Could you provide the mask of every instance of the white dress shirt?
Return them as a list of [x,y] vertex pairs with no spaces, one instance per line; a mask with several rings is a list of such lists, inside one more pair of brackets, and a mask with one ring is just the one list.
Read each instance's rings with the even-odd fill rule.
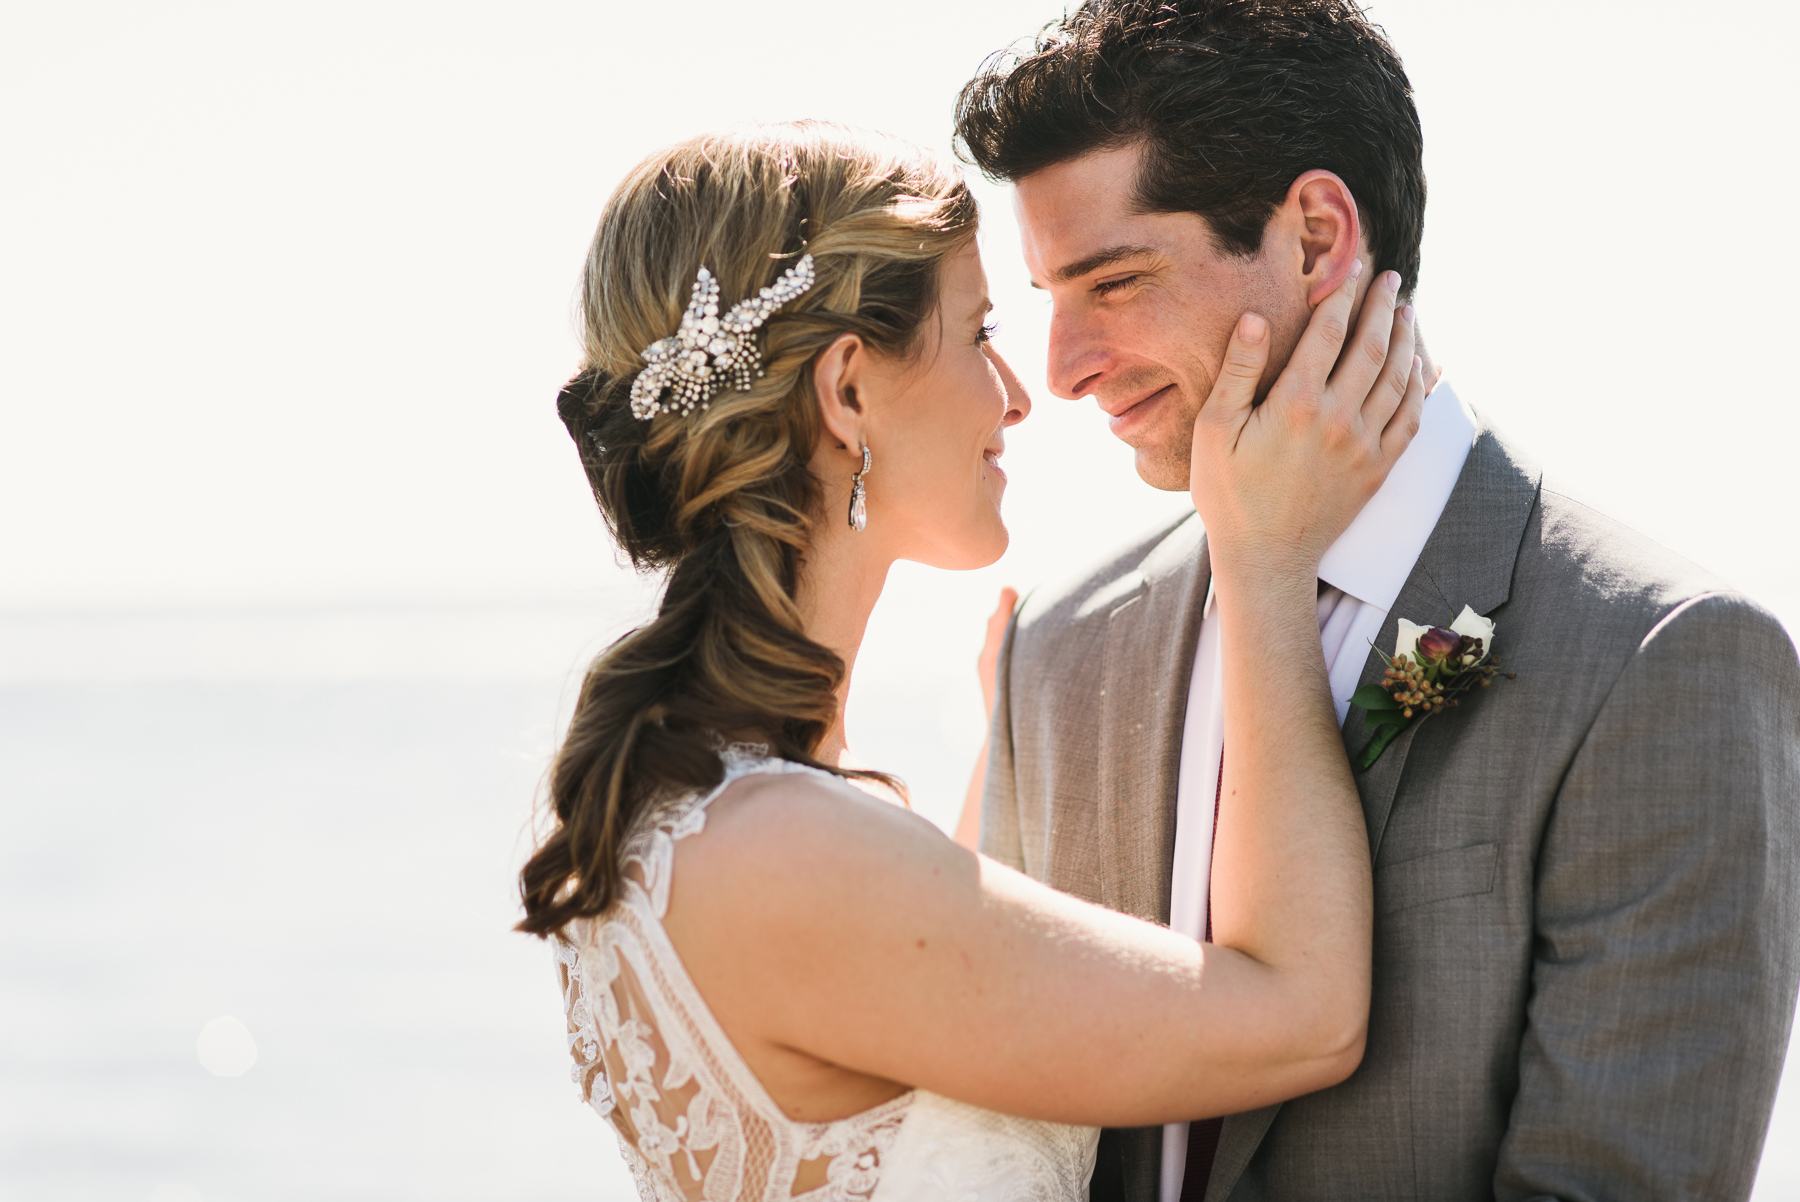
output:
[[[1321,640],[1332,693],[1341,725],[1375,639],[1444,509],[1473,442],[1475,422],[1447,383],[1441,381],[1425,401],[1419,432],[1376,494],[1321,559],[1318,612]],[[1179,774],[1170,922],[1175,931],[1200,940],[1206,928],[1214,813],[1220,769],[1224,726],[1219,621],[1213,617],[1214,598],[1210,585],[1203,612],[1185,719]],[[1175,1122],[1164,1127],[1159,1202],[1178,1202],[1185,1168],[1189,1124]]]

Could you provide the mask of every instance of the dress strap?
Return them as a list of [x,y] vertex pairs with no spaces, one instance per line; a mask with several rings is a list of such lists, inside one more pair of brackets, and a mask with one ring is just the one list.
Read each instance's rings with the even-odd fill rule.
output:
[[[657,920],[664,918],[668,908],[675,843],[704,829],[707,806],[732,784],[745,776],[802,773],[831,777],[830,773],[805,765],[771,757],[766,744],[730,743],[719,749],[724,772],[720,782],[710,790],[693,793],[657,804],[641,819],[634,834],[628,839],[622,858],[626,879],[641,888]],[[634,881],[630,869],[635,866],[639,878]]]

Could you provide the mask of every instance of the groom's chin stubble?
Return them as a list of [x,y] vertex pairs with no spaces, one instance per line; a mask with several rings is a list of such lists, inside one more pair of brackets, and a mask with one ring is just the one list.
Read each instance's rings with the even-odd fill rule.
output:
[[1192,445],[1191,436],[1178,446],[1141,447],[1136,449],[1135,465],[1139,478],[1152,487],[1167,492],[1186,492],[1190,489],[1191,457]]

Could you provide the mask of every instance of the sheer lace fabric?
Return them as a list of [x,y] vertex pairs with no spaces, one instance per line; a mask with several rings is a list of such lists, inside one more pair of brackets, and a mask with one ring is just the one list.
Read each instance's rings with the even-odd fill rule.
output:
[[716,790],[661,805],[644,816],[625,846],[625,893],[603,917],[572,922],[555,943],[576,1082],[584,1099],[613,1126],[643,1202],[912,1202],[953,1197],[961,1202],[1080,1202],[1091,1170],[1098,1131],[1013,1118],[915,1090],[848,1118],[814,1125],[790,1120],[769,1098],[696,991],[660,923],[667,909],[676,842],[704,828],[706,805],[733,780],[755,773],[809,772],[814,770],[733,747],[725,754],[726,776]]

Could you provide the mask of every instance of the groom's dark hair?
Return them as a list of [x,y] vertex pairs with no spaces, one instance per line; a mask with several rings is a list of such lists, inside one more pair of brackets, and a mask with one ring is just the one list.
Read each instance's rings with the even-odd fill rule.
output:
[[1409,294],[1417,281],[1426,194],[1420,125],[1403,65],[1382,32],[1349,0],[1093,0],[1041,32],[1030,54],[996,54],[962,90],[955,113],[959,153],[991,178],[1012,181],[1088,153],[1143,140],[1147,155],[1135,189],[1144,212],[1194,212],[1206,220],[1222,250],[1250,257],[1259,251],[1266,225],[1297,177],[1311,169],[1329,169],[1344,180],[1357,201],[1376,270],[1395,269]]

